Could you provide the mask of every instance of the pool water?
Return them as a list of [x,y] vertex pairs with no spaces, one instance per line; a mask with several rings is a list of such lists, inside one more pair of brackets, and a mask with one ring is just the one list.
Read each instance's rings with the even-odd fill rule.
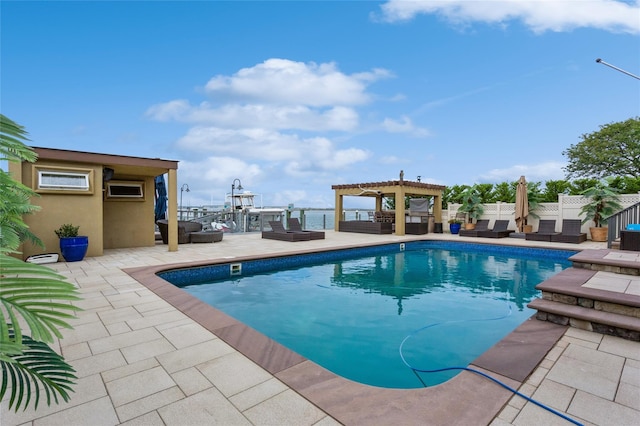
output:
[[446,249],[427,248],[398,250],[397,245],[387,253],[340,259],[325,263],[246,275],[203,283],[180,286],[187,292],[257,330],[294,351],[343,377],[366,384],[390,388],[416,388],[441,383],[456,375],[459,371],[415,375],[405,362],[418,369],[434,369],[456,366],[464,367],[512,331],[534,313],[525,305],[539,294],[536,285],[570,265],[566,259],[573,253],[537,257],[531,248],[520,254],[515,250],[505,253],[467,244],[456,250],[455,245]]

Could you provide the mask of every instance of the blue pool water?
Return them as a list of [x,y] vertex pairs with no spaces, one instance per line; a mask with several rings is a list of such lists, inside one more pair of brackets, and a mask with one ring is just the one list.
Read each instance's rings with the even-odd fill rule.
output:
[[[567,258],[576,252],[512,248],[449,242],[406,243],[403,251],[398,244],[369,248],[242,263],[242,275],[229,277],[229,265],[166,272],[160,275],[195,296],[337,374],[362,383],[389,388],[414,388],[424,386],[402,360],[419,369],[433,369],[455,366],[466,366],[533,314],[525,305],[539,295],[534,286],[570,265]],[[420,375],[427,386],[443,382],[458,373],[451,372]]]

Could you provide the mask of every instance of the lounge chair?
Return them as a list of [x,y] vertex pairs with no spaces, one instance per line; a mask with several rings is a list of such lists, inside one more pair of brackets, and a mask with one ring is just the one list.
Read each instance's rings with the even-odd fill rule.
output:
[[478,233],[481,232],[486,231],[488,230],[489,220],[481,219],[483,220],[478,220],[474,229],[470,230],[462,229],[460,229],[459,234],[460,236],[473,237],[479,237]]
[[581,232],[581,225],[582,223],[580,219],[564,219],[563,221],[562,230],[560,234],[554,235],[551,236],[551,242],[558,242],[573,243],[578,244],[584,242],[587,238],[587,234]]
[[561,234],[555,231],[556,220],[540,220],[539,227],[537,232],[529,233],[525,233],[525,239],[532,241],[542,241],[551,242],[551,238],[556,235]]
[[320,239],[325,239],[325,233],[322,231],[307,230],[303,230],[299,221],[297,218],[290,218],[288,221],[289,230],[293,232],[309,233],[311,240]]
[[269,221],[272,231],[262,231],[262,238],[267,239],[272,239],[276,240],[293,242],[302,241],[308,241],[312,238],[309,233],[287,231],[284,227],[280,221]]
[[484,231],[480,231],[477,236],[487,238],[501,238],[508,237],[512,233],[516,231],[512,230],[508,230],[509,220],[496,220],[494,224],[493,229]]

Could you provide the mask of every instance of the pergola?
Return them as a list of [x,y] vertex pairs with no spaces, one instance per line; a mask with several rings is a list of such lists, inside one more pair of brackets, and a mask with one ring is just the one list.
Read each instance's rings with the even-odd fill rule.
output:
[[375,205],[376,211],[382,211],[382,199],[392,197],[396,200],[395,205],[395,235],[405,235],[405,216],[406,212],[404,200],[407,196],[411,197],[413,196],[420,197],[429,196],[434,198],[433,213],[436,218],[441,217],[442,211],[442,192],[446,186],[404,180],[401,173],[400,179],[390,181],[353,184],[332,185],[332,188],[335,192],[335,230],[339,232],[339,225],[343,209],[343,198],[346,196],[364,196],[376,198]]

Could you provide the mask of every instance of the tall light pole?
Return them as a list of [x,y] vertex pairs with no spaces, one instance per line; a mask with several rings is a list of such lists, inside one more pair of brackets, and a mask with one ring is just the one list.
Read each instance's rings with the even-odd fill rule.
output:
[[[233,214],[232,215],[232,219],[234,223],[237,227],[236,216],[236,211],[234,193],[235,189],[242,190],[243,188],[241,184],[241,181],[237,178],[235,179],[234,179],[232,183],[231,200],[231,206]],[[238,185],[236,188],[235,184],[237,180]],[[235,231],[235,226],[233,230]]]
[[597,61],[595,62],[600,63],[611,68],[627,75],[633,78],[640,80],[640,77],[636,75],[617,67],[610,64],[606,62],[599,58],[595,60]]
[[182,205],[183,196],[183,191],[190,192],[190,190],[188,184],[186,184],[186,183],[181,186],[180,203],[180,219],[182,219],[183,214],[182,210],[183,204]]

